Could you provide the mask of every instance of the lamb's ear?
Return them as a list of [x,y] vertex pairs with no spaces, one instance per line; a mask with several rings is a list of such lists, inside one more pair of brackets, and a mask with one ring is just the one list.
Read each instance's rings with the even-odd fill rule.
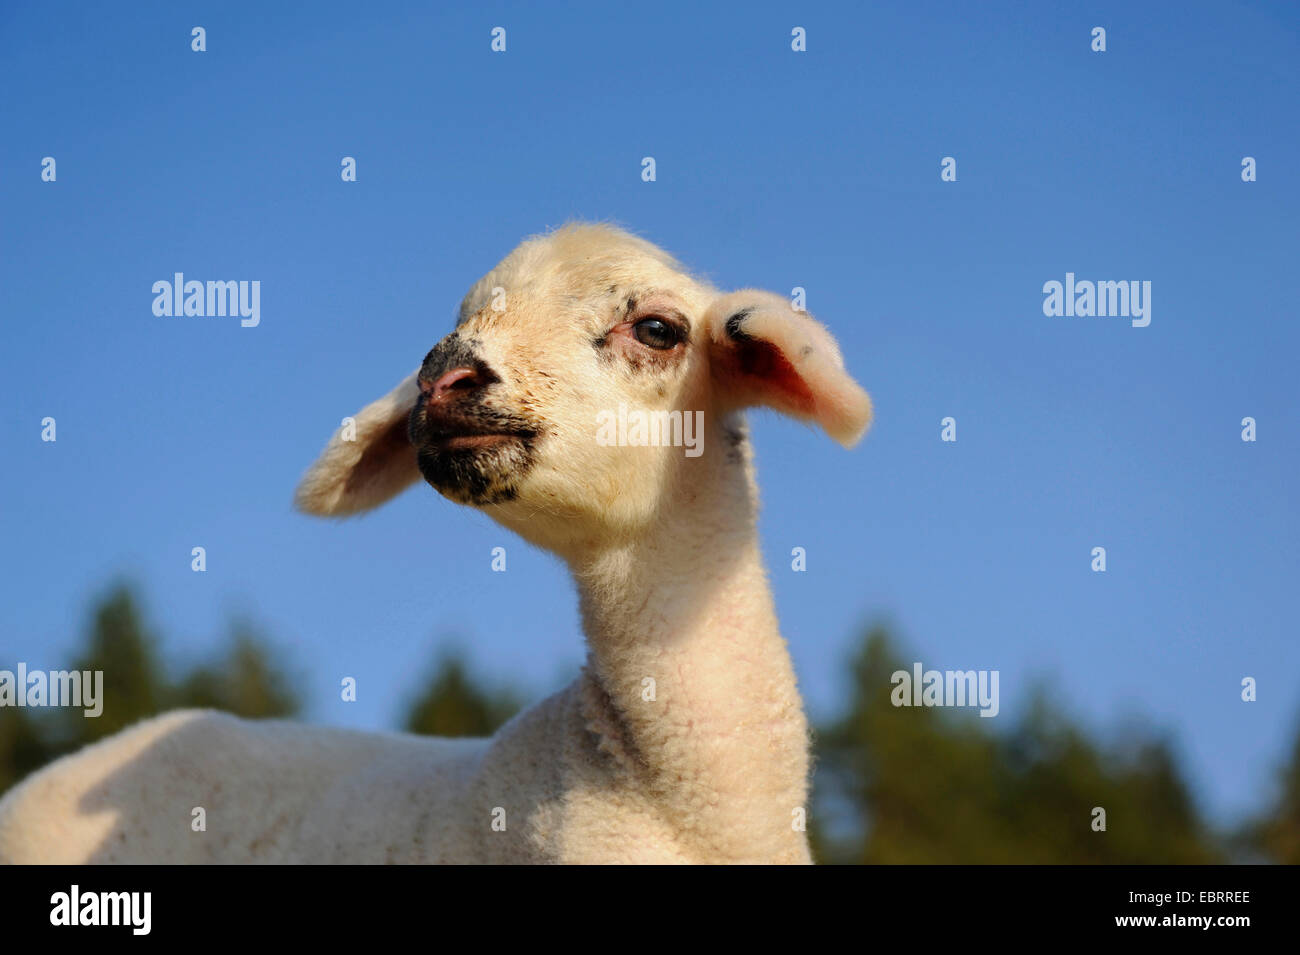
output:
[[796,311],[784,297],[765,291],[743,290],[720,296],[708,309],[706,321],[711,338],[711,362],[715,386],[721,400],[736,406],[765,405],[821,426],[829,435],[847,447],[857,442],[869,427],[872,411],[870,396],[846,373],[838,346],[828,331],[805,312]]
[[419,477],[416,453],[407,436],[408,417],[420,392],[413,373],[386,396],[368,405],[337,431],[321,455],[305,474],[296,491],[295,506],[302,511],[319,516],[344,516],[369,510],[385,502],[406,488]]

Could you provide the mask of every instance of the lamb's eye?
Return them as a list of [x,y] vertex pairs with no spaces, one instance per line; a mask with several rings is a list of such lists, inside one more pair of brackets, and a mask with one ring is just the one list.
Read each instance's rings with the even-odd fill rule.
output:
[[676,327],[661,318],[651,317],[637,322],[633,328],[633,332],[638,341],[649,347],[660,350],[667,350],[672,348],[678,343],[679,339]]

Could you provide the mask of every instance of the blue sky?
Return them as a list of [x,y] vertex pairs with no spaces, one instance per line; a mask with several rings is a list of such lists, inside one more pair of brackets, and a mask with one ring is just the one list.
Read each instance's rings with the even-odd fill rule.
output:
[[[1224,822],[1261,805],[1300,710],[1294,589],[1299,560],[1295,296],[1300,14],[1287,3],[949,4],[565,5],[300,5],[139,3],[6,5],[0,13],[4,119],[0,148],[0,280],[5,308],[0,368],[3,511],[0,515],[0,665],[60,666],[80,638],[90,601],[116,578],[138,581],[177,661],[211,652],[231,614],[250,614],[295,660],[313,721],[391,727],[443,641],[461,642],[481,671],[541,693],[567,680],[583,656],[573,592],[559,563],[422,485],[365,519],[320,523],[290,510],[291,491],[341,418],[391,388],[448,329],[463,291],[523,237],[572,218],[612,219],[663,245],[723,287],[807,288],[808,308],[831,327],[878,410],[873,432],[852,452],[768,412],[752,416],[765,507],[761,527],[781,616],[811,712],[830,714],[842,699],[845,656],[869,621],[885,617],[927,667],[1000,669],[1003,719],[1013,719],[1036,679],[1093,728],[1141,718],[1174,734],[1203,805]],[[153,316],[151,285],[179,271],[192,278],[260,280],[262,322]],[[1066,276],[1152,282],[1152,322],[1044,316],[1042,285]],[[357,703],[337,700],[342,675],[359,679]],[[1241,677],[1259,679],[1259,702],[1240,702]],[[508,573],[490,572],[490,550],[507,547]],[[1090,572],[1090,549],[1107,547],[1108,572]],[[808,549],[808,572],[789,571],[793,546]],[[358,182],[340,181],[341,157],[357,158]],[[940,442],[942,417],[958,420],[958,442]],[[1257,158],[1258,182],[1241,182],[1242,156]],[[791,27],[807,29],[807,53],[790,51]],[[189,570],[194,545],[208,550],[207,573]],[[943,156],[957,158],[957,182],[939,181]],[[507,52],[489,50],[492,27],[507,28]],[[1239,439],[1244,416],[1258,419],[1258,442]],[[39,440],[44,416],[57,418],[57,443]],[[641,181],[641,157],[656,157],[658,181]],[[207,52],[190,51],[193,26],[207,28]],[[40,181],[42,157],[56,157],[57,182]],[[1108,29],[1106,53],[1088,48],[1096,25]]]

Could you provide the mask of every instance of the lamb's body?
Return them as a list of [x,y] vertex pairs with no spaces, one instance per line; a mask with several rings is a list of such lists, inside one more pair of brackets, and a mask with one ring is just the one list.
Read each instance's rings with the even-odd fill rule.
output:
[[[812,320],[769,292],[720,293],[692,278],[659,249],[614,229],[578,225],[526,243],[477,284],[464,301],[457,329],[429,353],[420,372],[356,415],[354,433],[338,433],[299,488],[298,505],[309,513],[340,516],[377,506],[422,476],[447,498],[482,508],[506,527],[566,560],[577,585],[590,660],[574,684],[515,718],[490,740],[454,741],[250,722],[210,713],[176,713],[157,718],[51,765],[0,800],[0,861],[447,862],[808,862],[804,825],[809,759],[806,721],[762,566],[756,527],[757,495],[741,407],[763,403],[818,424],[844,443],[854,442],[869,421],[870,401],[845,372],[834,340]],[[683,456],[681,447],[611,446],[596,439],[595,411],[626,405],[706,416],[709,453]],[[205,830],[193,831],[193,809],[205,810]]]
[[[580,682],[518,716],[491,740],[449,740],[310,727],[279,721],[254,722],[208,711],[181,711],[153,719],[45,768],[8,796],[0,808],[0,860],[15,863],[431,863],[470,862],[666,862],[691,860],[674,847],[667,827],[647,811],[596,750],[596,740],[581,727]],[[198,805],[206,812],[206,832],[193,832],[188,819]]]
[[[149,720],[47,767],[22,784],[0,804],[0,860],[30,863],[437,861],[444,833],[468,835],[472,830],[458,823],[467,806],[466,788],[483,756],[484,741],[459,742],[308,727],[277,721],[253,722],[210,711],[179,711]],[[206,812],[205,831],[194,832],[184,818],[199,806]],[[445,859],[464,848],[447,844]]]
[[[582,699],[596,696],[585,674],[566,689],[516,717],[491,739],[455,740],[310,727],[279,721],[249,721],[210,711],[178,711],[150,720],[53,764],[26,781],[0,803],[0,861],[11,863],[672,863],[718,861],[691,849],[612,756],[599,751],[600,738],[589,730]],[[188,820],[198,805],[206,811],[206,831],[194,832]],[[803,861],[792,837],[787,861]],[[776,861],[756,854],[733,861]]]

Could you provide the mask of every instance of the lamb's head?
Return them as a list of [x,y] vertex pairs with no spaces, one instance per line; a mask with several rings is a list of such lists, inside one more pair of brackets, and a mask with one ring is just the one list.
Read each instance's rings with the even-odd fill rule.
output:
[[450,500],[483,508],[503,523],[543,546],[559,546],[557,538],[635,534],[667,506],[694,468],[744,462],[735,445],[744,438],[740,409],[760,403],[815,423],[846,445],[856,442],[870,421],[870,399],[845,372],[838,348],[824,328],[776,294],[747,290],[723,294],[687,274],[672,258],[652,244],[607,225],[571,225],[523,243],[473,287],[462,302],[456,328],[430,350],[417,371],[342,427],[298,487],[297,506],[311,514],[346,515],[373,508],[421,477]]

